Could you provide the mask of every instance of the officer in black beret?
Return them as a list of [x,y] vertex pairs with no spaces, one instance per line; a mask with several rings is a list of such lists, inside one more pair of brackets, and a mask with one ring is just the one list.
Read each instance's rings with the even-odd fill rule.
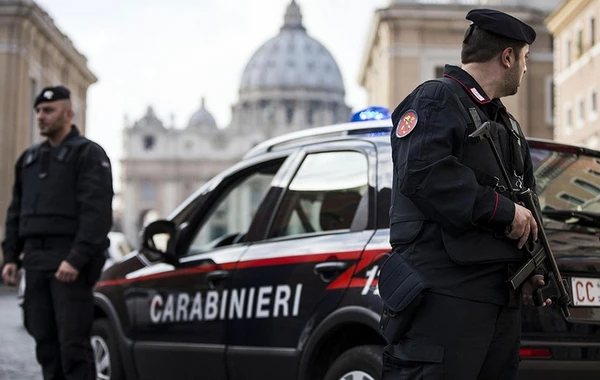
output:
[[[515,379],[519,362],[521,296],[529,303],[532,289],[543,284],[543,276],[533,276],[517,294],[510,292],[505,282],[524,257],[523,246],[529,238],[537,239],[537,226],[530,211],[513,201],[506,189],[521,185],[535,190],[534,178],[529,148],[519,124],[499,99],[516,94],[526,71],[530,48],[536,37],[535,29],[506,13],[490,9],[473,9],[465,17],[473,23],[466,29],[461,54],[462,67],[446,65],[443,77],[422,83],[397,106],[392,115],[394,126],[391,137],[394,172],[390,218],[390,242],[394,251],[383,266],[379,278],[380,292],[385,303],[382,326],[396,326],[384,331],[389,342],[383,353],[383,379]],[[475,143],[467,137],[486,121],[492,122],[494,139],[510,175],[510,184],[504,182],[487,141]],[[542,306],[550,304],[549,298]]]
[[112,224],[112,206],[113,190],[110,160],[99,145],[82,136],[76,126],[72,124],[74,113],[71,103],[69,89],[63,86],[45,87],[33,101],[40,133],[45,137],[43,142],[32,145],[17,159],[12,200],[8,209],[6,221],[6,235],[2,245],[4,256],[2,278],[7,285],[17,284],[19,264],[26,270],[24,304],[25,326],[36,342],[36,357],[41,365],[44,379],[96,380],[95,363],[90,341],[94,310],[92,288],[99,276],[105,261],[109,241],[107,236]]

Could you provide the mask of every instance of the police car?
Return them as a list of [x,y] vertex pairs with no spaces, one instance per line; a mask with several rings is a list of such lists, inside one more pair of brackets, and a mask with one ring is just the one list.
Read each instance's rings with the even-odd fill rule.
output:
[[[301,131],[268,140],[249,151],[241,162],[213,178],[185,201],[166,219],[150,223],[143,232],[141,247],[105,271],[95,288],[96,309],[92,340],[99,379],[219,379],[375,380],[380,378],[382,348],[386,343],[378,328],[382,303],[377,288],[379,268],[390,251],[388,213],[390,205],[392,173],[390,140],[391,120],[381,109],[369,109],[355,115],[356,122]],[[565,320],[557,306],[546,308],[524,307],[520,379],[595,379],[600,368],[600,243],[598,237],[600,222],[600,152],[551,142],[531,139],[531,145],[541,205],[545,211],[547,233],[563,274],[569,281],[573,303],[570,320]]]

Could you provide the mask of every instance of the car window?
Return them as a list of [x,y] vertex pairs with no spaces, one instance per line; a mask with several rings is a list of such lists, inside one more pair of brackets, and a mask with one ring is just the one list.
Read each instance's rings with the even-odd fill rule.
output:
[[583,211],[600,213],[600,158],[582,155],[566,151],[554,151],[543,149],[530,149],[536,178],[536,188],[542,210],[562,210]]
[[201,227],[195,235],[185,256],[207,252],[218,247],[241,243],[258,209],[269,189],[272,181],[283,160],[279,160],[257,170],[246,173],[242,178],[238,178],[232,183],[223,185],[217,188],[213,192],[219,195],[219,199],[214,203],[204,220]]
[[367,158],[363,153],[352,151],[337,151],[308,154],[303,161],[291,182],[279,209],[269,236],[274,237],[291,236],[299,234],[346,230],[350,228],[360,202],[368,187],[368,165]]

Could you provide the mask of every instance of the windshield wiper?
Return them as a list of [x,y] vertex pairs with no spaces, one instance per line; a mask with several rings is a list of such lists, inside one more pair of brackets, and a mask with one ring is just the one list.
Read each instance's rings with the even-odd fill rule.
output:
[[559,210],[547,209],[542,211],[543,216],[569,224],[573,224],[585,226],[596,227],[600,227],[600,214],[591,212],[568,210]]

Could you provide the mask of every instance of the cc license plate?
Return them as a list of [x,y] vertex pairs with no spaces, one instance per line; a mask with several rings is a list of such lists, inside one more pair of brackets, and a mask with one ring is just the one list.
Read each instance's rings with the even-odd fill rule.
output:
[[600,279],[593,278],[571,277],[572,299],[573,306],[596,306],[600,307]]

